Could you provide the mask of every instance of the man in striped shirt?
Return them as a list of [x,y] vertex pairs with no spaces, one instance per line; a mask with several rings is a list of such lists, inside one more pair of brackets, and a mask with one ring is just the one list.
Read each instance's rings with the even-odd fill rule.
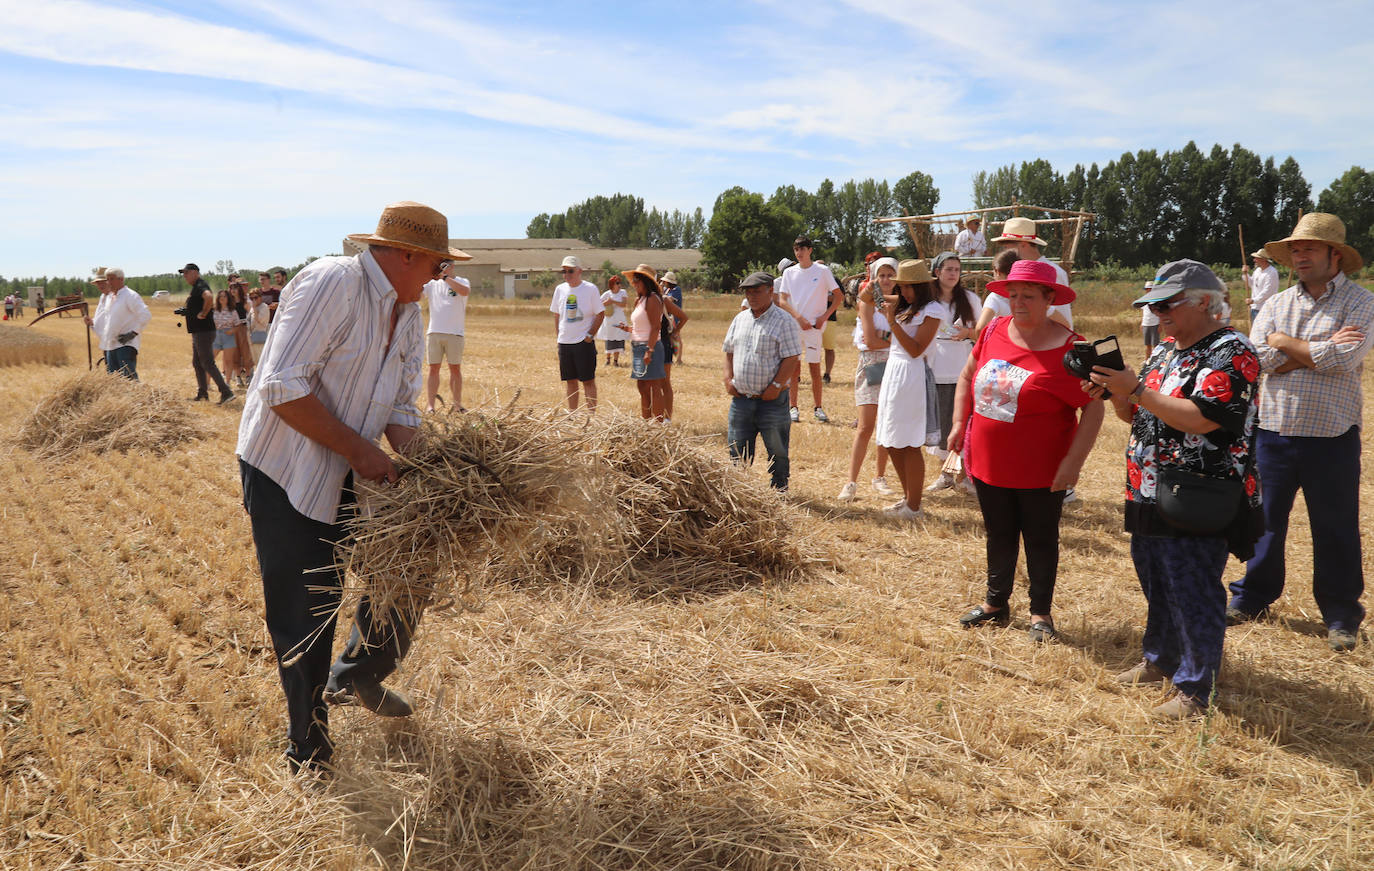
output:
[[293,768],[326,769],[332,756],[326,703],[359,704],[382,716],[407,716],[413,708],[404,694],[380,686],[408,650],[415,616],[392,611],[386,624],[374,627],[369,599],[359,603],[350,639],[331,671],[330,658],[342,582],[335,551],[356,504],[351,484],[356,477],[387,485],[397,479],[397,467],[376,442],[383,436],[400,453],[413,436],[420,420],[415,401],[421,387],[423,325],[417,303],[426,282],[437,277],[446,262],[470,257],[448,246],[446,216],[419,203],[401,202],[385,208],[375,233],[349,236],[368,248],[356,257],[327,257],[311,262],[284,289],[242,417],[237,448],[244,496],[263,580],[266,614],[289,712],[287,763]]

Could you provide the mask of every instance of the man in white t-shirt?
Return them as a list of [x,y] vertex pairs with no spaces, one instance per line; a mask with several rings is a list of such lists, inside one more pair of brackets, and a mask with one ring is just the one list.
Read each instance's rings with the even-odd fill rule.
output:
[[462,383],[461,366],[464,347],[466,305],[470,291],[470,283],[467,279],[452,275],[453,263],[446,263],[441,270],[441,278],[425,283],[424,294],[429,310],[429,324],[427,334],[427,358],[429,367],[426,385],[427,411],[434,412],[439,388],[441,364],[446,356],[449,363],[452,409],[466,411],[461,402]]
[[[776,288],[779,305],[796,319],[802,331],[805,361],[810,375],[814,404],[813,415],[819,422],[829,422],[822,406],[821,352],[822,348],[822,334],[826,321],[838,306],[840,298],[839,288],[832,271],[826,266],[812,261],[814,242],[803,234],[794,241],[793,250],[798,262],[784,270]],[[792,376],[789,388],[794,403],[798,401],[799,372]],[[799,410],[797,404],[790,408],[791,420],[799,421]]]
[[987,245],[985,236],[982,230],[982,220],[980,215],[972,215],[965,220],[965,228],[958,233],[955,241],[954,250],[961,257],[981,257],[986,256]]
[[555,290],[549,311],[554,314],[558,350],[560,377],[564,384],[569,410],[576,410],[579,404],[579,384],[589,412],[594,412],[597,404],[595,373],[597,359],[595,337],[604,317],[599,288],[582,280],[582,265],[576,255],[563,258],[561,270],[564,280]]
[[1252,324],[1265,301],[1279,292],[1279,273],[1270,260],[1265,248],[1261,248],[1251,255],[1254,265],[1254,273],[1248,275],[1242,272],[1248,291],[1247,303]]

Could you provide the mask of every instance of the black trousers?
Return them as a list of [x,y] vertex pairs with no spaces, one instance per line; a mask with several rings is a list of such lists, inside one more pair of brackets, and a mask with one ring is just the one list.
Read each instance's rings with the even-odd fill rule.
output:
[[213,346],[216,330],[191,333],[193,349],[193,367],[197,383],[197,396],[208,397],[207,375],[212,378],[223,396],[232,392],[217,366],[214,359]]
[[1030,613],[1048,615],[1051,611],[1058,564],[1059,526],[1065,492],[1046,488],[1022,489],[998,487],[973,478],[984,520],[987,538],[987,604],[1000,608],[1007,607],[1012,591],[1020,545],[1024,543],[1029,584]]
[[263,472],[240,460],[245,507],[250,514],[253,537],[263,581],[266,618],[287,703],[289,748],[286,755],[297,765],[329,762],[333,748],[328,731],[328,709],[323,699],[327,684],[336,689],[348,687],[354,678],[363,677],[379,682],[392,673],[411,645],[411,631],[418,617],[392,613],[390,623],[380,628],[373,627],[371,604],[365,597],[360,605],[349,641],[331,672],[331,655],[343,582],[336,563],[336,545],[345,537],[344,521],[356,510],[350,478],[345,481],[337,522],[328,525],[304,516],[291,505],[285,491]]

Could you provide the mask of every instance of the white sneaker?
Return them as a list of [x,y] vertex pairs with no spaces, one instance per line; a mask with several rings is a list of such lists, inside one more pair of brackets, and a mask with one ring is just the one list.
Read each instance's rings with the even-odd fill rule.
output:
[[1070,504],[1079,501],[1079,499],[1074,488],[1069,488],[1066,492],[1063,501],[1064,504]]
[[894,514],[898,513],[907,507],[905,498],[904,498],[882,509],[886,513]]
[[924,514],[923,509],[919,509],[913,510],[903,502],[900,507],[894,514],[899,519],[915,521],[924,519]]
[[926,493],[932,493],[952,488],[954,483],[953,477],[948,473],[941,473],[926,489]]
[[857,484],[853,480],[844,485],[837,497],[839,501],[848,502],[853,502],[856,496]]
[[813,413],[814,418],[819,422],[829,422],[829,418],[821,407],[815,407]]
[[792,422],[799,422],[800,418],[799,411],[796,406],[791,407],[789,412],[790,418]]
[[896,491],[889,486],[884,475],[873,478],[873,489],[878,493],[885,496],[894,494]]

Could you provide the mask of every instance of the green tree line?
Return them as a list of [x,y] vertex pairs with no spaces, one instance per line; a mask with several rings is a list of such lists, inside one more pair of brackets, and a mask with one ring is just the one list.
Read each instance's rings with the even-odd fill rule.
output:
[[643,198],[618,193],[612,196],[595,196],[554,215],[542,213],[531,220],[527,228],[527,238],[577,238],[597,247],[664,248],[698,248],[705,231],[705,221],[701,207],[689,214],[678,210],[660,212],[656,207],[645,212]]

